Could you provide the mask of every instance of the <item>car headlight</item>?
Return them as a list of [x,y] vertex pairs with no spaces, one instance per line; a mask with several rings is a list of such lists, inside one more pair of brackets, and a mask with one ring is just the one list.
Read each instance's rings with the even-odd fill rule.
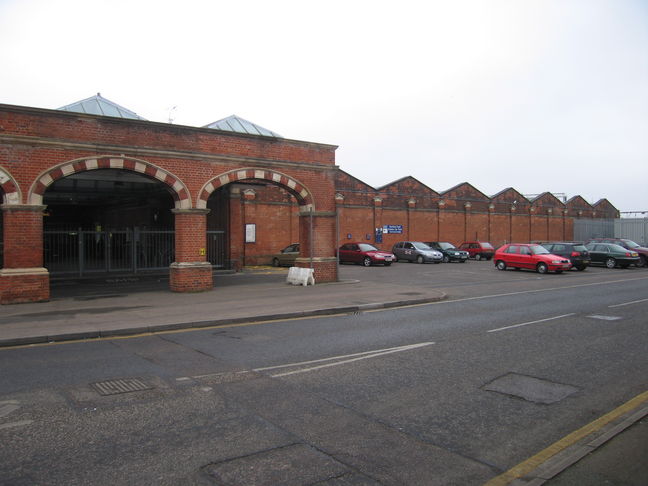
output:
[[379,259],[384,259],[385,257],[385,256],[380,254],[376,254],[375,256],[374,254],[374,258]]
[[554,260],[550,262],[553,264],[559,264],[564,263],[560,260]]

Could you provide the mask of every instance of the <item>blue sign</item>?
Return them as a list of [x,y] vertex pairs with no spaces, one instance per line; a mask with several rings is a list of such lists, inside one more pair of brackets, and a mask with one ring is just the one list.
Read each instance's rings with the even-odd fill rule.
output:
[[403,232],[403,226],[401,225],[384,225],[383,228],[383,233],[388,234],[402,234]]

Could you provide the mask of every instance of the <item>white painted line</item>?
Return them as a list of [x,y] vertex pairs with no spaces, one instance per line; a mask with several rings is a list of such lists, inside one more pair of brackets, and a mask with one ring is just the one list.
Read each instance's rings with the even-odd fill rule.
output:
[[548,318],[532,321],[494,329],[487,331],[488,333],[500,331],[519,327],[549,321],[558,319],[575,315],[575,313],[570,313],[564,315],[556,316]]
[[607,306],[610,308],[620,307],[637,303],[647,302],[648,301],[648,297],[647,299],[642,299],[628,302],[612,305]]
[[576,288],[603,285],[615,283],[629,282],[631,281],[648,279],[648,277],[639,277],[637,278],[598,282],[568,286],[548,288],[513,292],[507,293],[487,295],[483,296],[469,297],[460,299],[448,300],[422,304],[414,304],[419,306],[426,305],[441,305],[474,300],[478,300],[516,295],[527,294],[574,288]]
[[9,422],[11,423],[0,424],[0,429],[5,429],[20,426],[28,425],[34,422],[31,420],[21,420],[23,421]]
[[[329,361],[335,359],[341,359],[343,360],[311,367],[270,375],[273,378],[286,376],[308,372],[329,367],[337,366],[353,362],[410,350],[432,345],[435,342],[423,342],[415,344],[377,350],[361,353],[357,353],[318,360],[277,366],[276,367],[258,368],[253,371],[258,371],[298,366],[311,363]],[[343,359],[345,358],[352,358],[350,359]]]
[[20,407],[18,404],[14,403],[6,403],[1,405],[0,406],[0,418],[4,417],[15,411],[19,409]]
[[381,349],[362,352],[336,356],[331,357],[293,363],[260,368],[256,368],[252,371],[264,371],[289,367],[292,367],[329,361],[344,359],[359,356],[369,355],[389,351],[396,351],[405,350],[414,347],[420,347],[435,343],[432,342],[425,342],[411,345],[407,345]]
[[586,317],[590,318],[610,321],[619,320],[623,318],[619,316],[594,315],[589,315]]

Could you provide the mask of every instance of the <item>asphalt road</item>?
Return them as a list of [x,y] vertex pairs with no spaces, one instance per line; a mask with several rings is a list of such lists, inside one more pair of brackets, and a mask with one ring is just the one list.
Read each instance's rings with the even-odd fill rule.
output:
[[[396,264],[389,267],[341,267],[344,278],[392,279],[445,290],[451,298],[434,304],[345,315],[161,334],[156,336],[0,350],[0,485],[55,484],[391,485],[482,484],[648,389],[648,326],[648,269],[609,270],[597,268],[558,275],[543,275],[522,271],[497,272],[489,261],[436,265]],[[146,390],[101,396],[94,383],[136,377]],[[637,440],[645,446],[645,434]]]

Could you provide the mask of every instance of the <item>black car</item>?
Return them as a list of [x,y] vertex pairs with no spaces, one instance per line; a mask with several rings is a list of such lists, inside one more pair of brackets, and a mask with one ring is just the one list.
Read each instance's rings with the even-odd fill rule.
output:
[[589,252],[582,242],[549,242],[540,244],[550,252],[550,253],[569,259],[573,267],[580,271],[584,271],[591,262],[591,260]]
[[469,254],[467,251],[461,250],[457,248],[449,242],[425,242],[425,244],[443,254],[443,262],[448,263],[446,262],[458,261],[462,263],[469,259]]
[[618,245],[631,251],[639,254],[640,261],[636,266],[644,267],[648,267],[648,248],[642,246],[631,240],[622,238],[594,238],[587,241],[586,244],[593,243],[610,243]]
[[586,247],[590,253],[592,263],[604,264],[608,268],[614,268],[618,266],[625,269],[632,265],[638,265],[640,262],[639,254],[635,251],[629,250],[617,244],[609,243],[589,242]]

